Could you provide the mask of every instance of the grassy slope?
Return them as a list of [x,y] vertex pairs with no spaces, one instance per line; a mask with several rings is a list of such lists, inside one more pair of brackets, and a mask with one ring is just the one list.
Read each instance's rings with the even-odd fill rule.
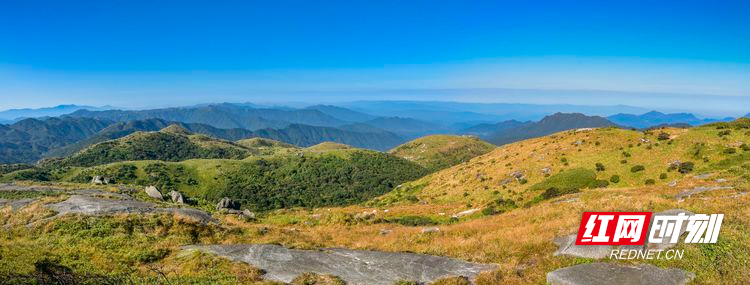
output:
[[[734,131],[727,136],[719,137],[718,133],[722,131],[712,126],[708,126],[689,130],[681,129],[658,130],[648,133],[612,128],[598,129],[586,132],[567,131],[546,137],[528,140],[500,147],[493,151],[470,161],[436,173],[405,185],[398,191],[394,191],[382,199],[393,203],[411,196],[434,204],[483,204],[501,198],[524,202],[540,194],[538,190],[528,191],[532,186],[547,179],[543,172],[543,168],[549,168],[552,174],[567,170],[579,168],[596,170],[596,163],[604,164],[605,170],[596,172],[597,179],[608,180],[614,175],[620,176],[620,183],[612,183],[611,187],[630,187],[643,186],[647,179],[654,179],[657,185],[665,185],[686,176],[675,171],[667,171],[669,163],[678,160],[683,162],[690,161],[695,163],[695,172],[709,171],[716,162],[741,154],[731,154],[722,153],[728,148],[750,140],[745,131]],[[671,134],[673,142],[656,140],[661,131]],[[516,171],[524,174],[525,184],[509,177]],[[645,171],[631,173],[631,168],[637,165],[645,166]],[[641,143],[642,138],[648,139],[651,143]],[[659,179],[662,173],[666,174],[666,179]],[[699,148],[701,153],[695,154]]]
[[491,144],[474,137],[468,136],[432,135],[413,140],[397,147],[389,151],[389,153],[415,162],[431,171],[437,171],[467,161],[472,158],[490,152],[496,147]]

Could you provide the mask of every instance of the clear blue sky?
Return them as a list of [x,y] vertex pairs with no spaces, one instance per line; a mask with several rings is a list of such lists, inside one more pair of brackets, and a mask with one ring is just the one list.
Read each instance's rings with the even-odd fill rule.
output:
[[[735,96],[750,96],[750,1],[327,1],[3,1],[0,10],[0,109],[66,103],[130,106],[175,105],[214,101],[300,101],[366,99],[371,90],[502,88],[557,90],[606,90],[654,94],[663,93]],[[414,98],[404,94],[404,99],[429,99],[499,101],[508,97],[485,95],[481,96]],[[614,98],[612,104],[644,102]],[[567,98],[550,95],[550,104]]]

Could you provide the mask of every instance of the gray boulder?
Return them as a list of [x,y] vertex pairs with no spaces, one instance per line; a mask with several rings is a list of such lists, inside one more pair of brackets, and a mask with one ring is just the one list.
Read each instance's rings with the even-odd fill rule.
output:
[[554,239],[554,243],[558,246],[558,250],[553,254],[556,256],[564,255],[578,257],[599,259],[607,257],[610,254],[613,247],[608,245],[575,245],[576,235],[569,235],[560,237]]
[[695,274],[678,269],[662,269],[652,265],[640,265],[634,266],[609,263],[591,263],[589,264],[582,264],[560,269],[547,273],[547,283],[554,285],[591,285],[608,284],[631,285],[649,284],[672,285],[681,285],[686,284],[695,278]]
[[427,228],[423,228],[421,231],[421,233],[430,233],[439,232],[440,230],[440,228],[438,227],[429,227]]
[[473,279],[481,272],[497,269],[496,265],[471,263],[451,258],[419,254],[342,249],[338,248],[329,248],[318,250],[308,250],[288,249],[277,245],[255,244],[243,244],[239,245],[223,245],[189,246],[182,249],[214,253],[234,261],[247,263],[264,271],[264,279],[288,283],[301,274],[309,272],[338,276],[348,284],[353,285],[391,285],[403,280],[411,280],[416,281],[420,284],[427,284],[435,280],[452,276],[463,276]]
[[154,186],[149,186],[145,188],[145,191],[148,196],[155,199],[162,200],[163,200],[163,197],[160,191]]
[[247,209],[245,209],[241,211],[239,215],[243,218],[247,219],[248,220],[252,220],[256,219],[256,214],[253,212]]
[[179,204],[185,204],[182,194],[176,191],[170,191],[169,194],[172,202]]
[[230,198],[226,197],[224,197],[217,203],[216,208],[217,211],[234,209],[235,208],[235,204]]
[[110,179],[100,176],[94,176],[91,181],[91,184],[96,185],[104,185],[108,184],[109,180]]

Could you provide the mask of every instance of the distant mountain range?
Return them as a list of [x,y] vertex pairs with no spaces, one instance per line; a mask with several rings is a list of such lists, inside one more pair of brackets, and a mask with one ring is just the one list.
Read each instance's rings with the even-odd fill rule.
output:
[[502,145],[531,138],[544,136],[558,132],[572,129],[585,128],[589,128],[612,127],[617,125],[602,117],[596,116],[588,116],[578,113],[569,114],[557,113],[552,115],[548,116],[537,122],[529,123],[522,123],[514,127],[507,128],[503,125],[501,129],[496,132],[486,136],[486,140],[497,145]]
[[698,119],[695,115],[688,113],[680,113],[666,114],[655,111],[649,112],[641,115],[625,114],[618,114],[607,117],[611,122],[624,126],[642,129],[662,125],[685,124],[696,126],[716,122],[733,120],[735,118],[709,119]]
[[109,140],[121,138],[139,131],[158,131],[172,124],[176,124],[192,132],[232,141],[255,137],[268,138],[304,147],[328,141],[343,143],[357,147],[379,150],[387,150],[405,141],[399,136],[382,130],[362,131],[347,130],[330,127],[324,127],[294,124],[278,129],[268,128],[254,131],[240,128],[222,129],[205,124],[172,122],[160,119],[151,119],[120,122],[88,118],[65,117],[42,120],[34,119],[23,120],[11,125],[0,125],[0,163],[31,163],[43,157],[63,157],[76,153],[91,145]]
[[[138,131],[157,131],[174,123],[191,132],[231,141],[255,137],[266,138],[305,147],[328,141],[377,150],[387,150],[408,140],[435,134],[462,134],[476,136],[497,145],[501,145],[570,129],[615,126],[643,129],[659,126],[687,127],[731,119],[706,119],[687,113],[666,114],[654,111],[636,115],[620,113],[606,117],[585,115],[580,113],[544,113],[553,110],[591,110],[595,107],[563,105],[495,104],[440,102],[395,101],[370,101],[345,104],[341,106],[317,105],[301,108],[256,105],[251,103],[235,104],[227,103],[198,105],[187,107],[144,110],[104,110],[88,106],[64,105],[50,108],[9,110],[0,113],[8,117],[23,116],[42,116],[38,119],[26,119],[0,126],[0,163],[34,162],[43,157],[59,157],[68,156],[96,143],[124,137]],[[596,114],[617,110],[638,110],[628,106],[614,106],[596,110]],[[63,114],[58,118],[47,118],[57,114]]]
[[104,110],[113,108],[111,107],[98,107],[74,105],[58,105],[60,106],[33,109],[29,108],[19,109],[13,109],[2,111],[0,111],[0,123],[12,123],[19,120],[27,118],[55,117],[72,113],[79,110]]
[[607,116],[622,113],[643,113],[650,110],[644,108],[620,105],[608,106],[591,106],[556,104],[552,105],[532,104],[497,103],[471,103],[436,101],[359,101],[340,104],[340,106],[361,112],[389,117],[403,117],[440,123],[449,125],[462,122],[491,123],[509,120],[528,121],[536,121],[548,115],[559,112],[564,113],[579,113],[602,116]]
[[239,128],[254,130],[268,128],[283,128],[291,124],[303,124],[315,126],[336,126],[346,124],[346,122],[337,119],[317,110],[311,109],[288,110],[282,109],[258,109],[248,106],[224,103],[220,104],[192,107],[156,109],[133,111],[112,110],[104,111],[97,111],[79,110],[67,116],[74,117],[86,117],[121,122],[150,119],[160,119],[168,121],[188,123],[198,123],[226,129]]

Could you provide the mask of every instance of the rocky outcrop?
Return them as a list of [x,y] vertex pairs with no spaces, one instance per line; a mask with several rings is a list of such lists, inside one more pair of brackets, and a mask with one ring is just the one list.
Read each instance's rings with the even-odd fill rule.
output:
[[614,264],[610,263],[592,263],[588,264],[582,264],[560,269],[547,273],[547,283],[554,285],[588,285],[611,284],[629,285],[650,284],[673,285],[681,285],[686,284],[695,278],[695,274],[678,269],[663,269],[650,265],[639,265],[635,266]]
[[473,279],[481,272],[496,269],[495,265],[471,263],[445,257],[408,253],[399,253],[332,248],[317,250],[306,250],[288,249],[277,245],[245,244],[243,245],[222,245],[188,246],[184,250],[199,250],[205,252],[214,253],[234,261],[245,262],[266,272],[264,278],[288,283],[301,274],[310,272],[323,275],[331,275],[338,276],[348,284],[353,285],[391,285],[403,280],[414,281],[425,284],[438,279],[453,276],[463,276]]
[[185,204],[184,199],[182,194],[176,191],[170,191],[169,194],[172,202],[174,203],[181,204]]
[[224,197],[217,203],[216,208],[217,211],[225,210],[229,210],[237,208],[236,207],[236,203],[229,198],[225,197]]
[[121,214],[147,214],[172,213],[180,217],[200,223],[216,222],[207,212],[189,208],[158,208],[157,204],[130,199],[118,199],[104,198],[86,195],[73,195],[65,201],[46,205],[46,207],[58,213],[57,216],[69,214],[79,214],[97,216],[101,216]]
[[102,176],[94,176],[91,181],[90,183],[94,185],[105,185],[110,183],[110,179]]
[[733,187],[729,186],[700,186],[689,190],[683,191],[677,194],[675,197],[676,200],[684,200],[685,198],[689,198],[693,195],[700,194],[700,193],[713,191],[720,190],[724,190],[733,189]]
[[154,186],[149,186],[145,188],[145,191],[148,196],[155,199],[162,200],[163,200],[163,197],[160,191]]

